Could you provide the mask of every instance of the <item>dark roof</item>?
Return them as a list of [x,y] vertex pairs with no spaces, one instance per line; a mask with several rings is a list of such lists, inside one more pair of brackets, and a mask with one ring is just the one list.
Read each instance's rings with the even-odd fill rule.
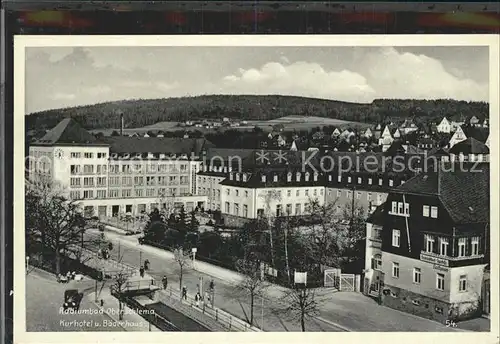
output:
[[434,147],[427,152],[427,156],[429,157],[434,156],[438,157],[445,156],[449,156],[449,154],[447,150],[445,148],[441,147]]
[[479,141],[472,137],[468,137],[467,139],[456,144],[448,151],[451,153],[457,155],[461,153],[465,155],[472,154],[489,154],[490,152],[489,148],[483,143]]
[[45,134],[42,138],[34,143],[35,145],[39,144],[44,145],[71,144],[82,144],[87,145],[94,144],[98,144],[97,139],[91,134],[86,130],[79,125],[74,119],[70,118],[65,118],[60,122],[52,129]]
[[370,223],[376,225],[382,226],[384,225],[385,215],[385,203],[383,203],[377,207],[374,212],[369,215],[366,221],[368,223]]
[[173,154],[189,154],[193,153],[199,156],[204,151],[213,146],[211,142],[205,139],[176,138],[154,137],[133,137],[117,136],[103,138],[102,141],[110,145],[110,152],[120,154],[127,153],[134,154],[132,153]]
[[452,220],[458,224],[489,222],[489,171],[489,163],[474,164],[458,163],[441,163],[438,168],[420,174],[409,180],[404,184],[395,190],[399,193],[408,193],[420,195],[432,195],[437,196],[448,212]]
[[197,173],[197,176],[201,176],[222,177],[227,177],[228,173],[229,172],[224,172],[206,171],[201,171]]
[[478,127],[470,126],[462,126],[462,129],[464,133],[467,138],[471,137],[474,138],[479,141],[485,143],[489,135],[489,129],[487,128]]
[[[325,186],[324,175],[318,172],[317,180],[314,182],[314,173],[312,170],[304,172],[302,169],[284,169],[280,171],[276,170],[269,171],[263,170],[257,170],[251,173],[246,173],[247,177],[247,181],[243,182],[241,177],[238,182],[234,176],[232,181],[229,177],[220,183],[222,185],[252,188],[282,187],[321,186]],[[297,173],[301,173],[300,181],[295,180]],[[306,172],[309,172],[309,180],[305,181],[305,176]],[[262,175],[266,175],[266,181],[262,182]],[[291,175],[291,181],[287,180],[289,172]],[[278,180],[274,182],[274,176],[278,175]]]

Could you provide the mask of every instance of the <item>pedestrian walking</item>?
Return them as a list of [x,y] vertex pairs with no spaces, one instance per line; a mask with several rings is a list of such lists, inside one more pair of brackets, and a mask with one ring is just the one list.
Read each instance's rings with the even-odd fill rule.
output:
[[144,262],[144,268],[145,270],[149,270],[150,263],[148,259],[147,258]]
[[139,270],[141,278],[142,277],[144,277],[145,272],[144,267],[141,266]]
[[187,289],[185,285],[182,289],[182,298],[185,300],[187,300]]
[[162,279],[163,286],[166,291],[168,284],[167,276],[165,274]]
[[196,293],[195,298],[196,305],[198,308],[200,303],[201,297],[201,296],[199,292],[197,292],[197,295]]
[[211,300],[210,293],[206,293],[206,298],[205,296],[206,301],[209,305],[211,304]]
[[211,291],[215,290],[214,289],[214,285],[215,287],[214,283],[213,278],[210,282],[209,286]]

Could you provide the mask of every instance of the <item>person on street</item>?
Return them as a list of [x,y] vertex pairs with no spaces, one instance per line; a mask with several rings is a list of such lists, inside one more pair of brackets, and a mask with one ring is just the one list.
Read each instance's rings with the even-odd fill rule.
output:
[[149,270],[150,263],[148,259],[147,258],[144,262],[144,268],[145,270]]
[[197,295],[196,293],[195,298],[196,306],[199,307],[199,303],[200,303],[201,296],[199,292],[197,292]]
[[185,285],[182,289],[182,298],[185,300],[187,300],[187,289]]
[[168,284],[167,276],[165,274],[162,279],[163,286],[166,291]]
[[214,289],[214,283],[213,278],[210,282],[209,286],[211,291],[215,290]]
[[144,277],[144,271],[145,273],[144,267],[141,266],[139,270],[141,278],[142,277]]

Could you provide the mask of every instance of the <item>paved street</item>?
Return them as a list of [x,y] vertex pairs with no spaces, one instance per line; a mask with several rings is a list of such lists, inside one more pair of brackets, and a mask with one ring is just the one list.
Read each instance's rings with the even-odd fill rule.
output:
[[[120,249],[123,263],[139,266],[139,260],[148,259],[151,263],[151,270],[147,272],[160,281],[163,275],[167,275],[169,285],[178,287],[179,283],[178,270],[178,265],[173,259],[173,253],[145,245],[139,245],[136,236],[122,236],[114,232],[106,232],[107,239],[113,242],[114,247],[110,256],[114,258]],[[291,319],[286,319],[283,315],[283,305],[267,300],[256,299],[254,310],[254,324],[259,327],[263,324],[265,331],[300,331],[300,323]],[[214,278],[215,286],[215,305],[235,316],[248,321],[250,316],[249,296],[240,290],[236,286],[221,279]],[[183,284],[187,287],[189,295],[194,295],[201,275],[204,280],[204,284],[207,288],[212,276],[188,268],[184,275]],[[343,331],[342,329],[317,319],[308,319],[305,328],[309,331]]]
[[[76,331],[125,331],[122,327],[116,325],[112,318],[105,314],[95,314],[99,308],[87,297],[88,293],[94,290],[94,281],[90,280],[79,282],[73,281],[67,284],[57,283],[53,275],[41,270],[35,269],[31,270],[26,279],[26,321],[27,331],[41,332]],[[84,296],[79,310],[86,310],[93,311],[94,314],[63,314],[59,311],[64,301],[64,290],[74,288],[84,292]]]
[[[308,319],[306,323],[306,331],[342,331],[346,329],[353,331],[458,331],[436,322],[397,311],[386,307],[380,306],[372,300],[359,293],[334,292],[330,289],[318,290],[320,303],[320,317],[313,319]],[[203,276],[205,287],[214,274],[220,278],[214,278],[216,289],[215,301],[216,306],[242,319],[250,319],[249,297],[234,285],[237,280],[236,274],[201,262],[197,262],[197,270],[210,270],[211,275],[189,269],[184,276],[183,283],[187,286],[189,293],[194,293],[199,282],[199,277]],[[151,276],[160,279],[164,275],[168,275],[169,285],[173,283],[178,287],[178,267],[171,253],[154,247],[138,244],[137,237],[133,236],[123,236],[115,232],[106,232],[106,237],[113,242],[114,246],[112,257],[118,253],[118,242],[123,258],[123,262],[132,265],[139,266],[139,260],[148,259],[151,263]],[[257,299],[254,311],[254,323],[258,326],[264,325],[264,331],[300,331],[300,327],[298,322],[285,316],[283,312],[283,305],[278,301],[282,295],[282,288],[274,286],[268,290],[269,295],[266,300]]]

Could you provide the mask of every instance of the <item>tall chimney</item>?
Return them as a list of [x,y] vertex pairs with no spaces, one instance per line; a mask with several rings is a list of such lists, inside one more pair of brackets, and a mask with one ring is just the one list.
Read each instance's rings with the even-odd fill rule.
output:
[[124,117],[122,112],[120,115],[120,136],[123,136],[124,124]]

